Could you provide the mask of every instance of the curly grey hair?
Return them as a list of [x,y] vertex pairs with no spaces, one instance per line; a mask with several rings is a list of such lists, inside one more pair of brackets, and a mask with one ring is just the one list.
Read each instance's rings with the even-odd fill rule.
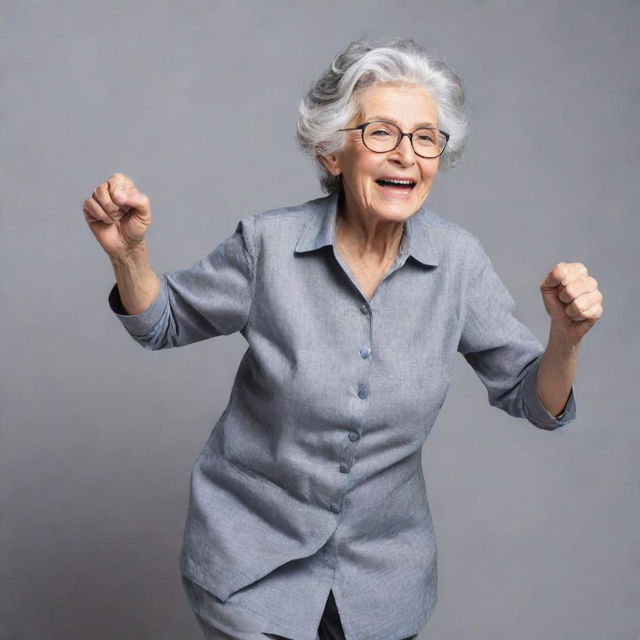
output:
[[323,192],[330,193],[339,188],[341,177],[331,175],[319,160],[318,156],[334,153],[342,149],[345,135],[337,130],[346,127],[359,110],[358,96],[361,91],[381,83],[410,83],[424,87],[437,103],[439,127],[451,135],[442,157],[440,167],[444,169],[452,168],[458,163],[466,147],[468,124],[464,111],[465,95],[460,78],[440,59],[427,54],[423,48],[411,39],[398,39],[385,43],[363,38],[350,43],[346,50],[337,56],[299,102],[299,118],[297,124],[297,140],[301,149],[312,156],[316,163]]

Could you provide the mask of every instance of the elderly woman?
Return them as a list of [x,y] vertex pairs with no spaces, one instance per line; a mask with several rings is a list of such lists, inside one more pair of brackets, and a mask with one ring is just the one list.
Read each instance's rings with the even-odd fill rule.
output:
[[184,587],[206,638],[396,640],[417,636],[431,615],[437,599],[436,543],[421,464],[421,449],[445,399],[457,351],[463,355],[488,390],[489,403],[542,429],[554,430],[575,418],[573,383],[580,340],[603,313],[596,282],[581,263],[557,263],[539,285],[551,324],[546,350],[512,314],[515,304],[475,236],[424,207],[441,163],[450,168],[461,155],[467,130],[462,86],[456,74],[409,39],[377,44],[361,39],[336,58],[301,101],[298,135],[301,146],[316,158],[326,197],[242,218],[232,234],[195,265],[157,277],[147,259],[145,234],[152,217],[149,200],[127,176],[117,173],[96,188],[83,207],[87,223],[112,262],[117,282],[109,295],[110,306],[132,337],[147,350],[165,349],[239,331],[248,342],[227,405],[193,467],[181,562]]

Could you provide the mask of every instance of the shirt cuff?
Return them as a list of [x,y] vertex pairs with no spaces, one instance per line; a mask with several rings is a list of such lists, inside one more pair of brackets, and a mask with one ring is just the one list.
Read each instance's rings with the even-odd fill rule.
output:
[[116,282],[108,295],[108,302],[111,309],[121,322],[130,335],[135,338],[142,338],[151,334],[162,318],[168,302],[168,294],[166,282],[164,276],[160,276],[160,288],[158,293],[149,307],[139,314],[129,315],[123,307],[118,288]]
[[557,416],[553,416],[543,405],[536,391],[536,378],[541,355],[537,360],[530,368],[523,382],[523,405],[526,418],[534,425],[543,429],[552,430],[565,425],[575,420],[576,416],[576,408],[574,388],[572,385],[569,396],[562,412]]

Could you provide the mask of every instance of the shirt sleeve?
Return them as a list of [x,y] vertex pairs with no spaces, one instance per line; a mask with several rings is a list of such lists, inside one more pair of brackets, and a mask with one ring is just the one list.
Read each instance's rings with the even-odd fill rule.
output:
[[547,411],[536,392],[536,377],[540,359],[544,351],[543,347],[527,327],[513,316],[515,302],[496,272],[484,250],[480,247],[479,262],[467,288],[464,320],[458,350],[472,367],[487,389],[490,404],[503,410],[512,416],[524,418],[537,427],[552,430],[571,422],[577,417],[573,386],[561,415],[555,417]]
[[248,320],[255,281],[255,256],[250,219],[238,221],[235,232],[221,243],[208,255],[190,267],[166,273],[160,276],[160,290],[150,306],[139,314],[128,315],[122,305],[116,282],[109,295],[108,300],[110,307],[131,336],[146,349],[155,350],[186,345],[212,337],[230,334],[243,328]]

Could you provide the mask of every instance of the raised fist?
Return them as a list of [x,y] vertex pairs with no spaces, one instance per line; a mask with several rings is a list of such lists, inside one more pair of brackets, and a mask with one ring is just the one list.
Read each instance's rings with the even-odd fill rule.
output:
[[83,208],[85,219],[94,235],[106,253],[113,258],[122,257],[143,243],[147,229],[152,217],[149,198],[137,189],[131,179],[121,173],[114,173],[109,179],[96,187],[91,197],[84,201]]

